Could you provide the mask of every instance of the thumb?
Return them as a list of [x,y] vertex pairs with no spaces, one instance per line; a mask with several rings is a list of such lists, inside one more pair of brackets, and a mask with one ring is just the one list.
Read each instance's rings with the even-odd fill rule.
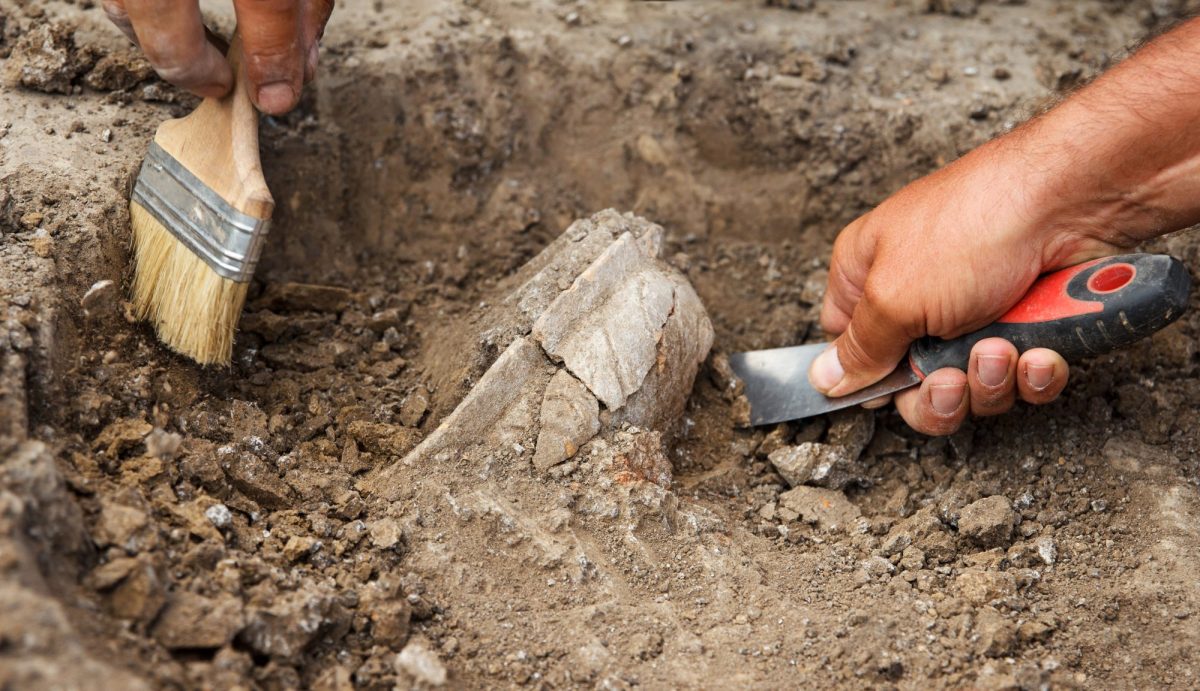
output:
[[251,98],[261,112],[273,115],[280,115],[291,110],[298,102],[304,74],[305,60],[301,43],[301,19],[298,0],[235,0],[235,8],[238,21],[238,30],[242,39],[245,70],[249,81]]
[[895,311],[883,309],[868,293],[855,306],[852,317],[845,331],[815,360],[809,373],[810,381],[817,390],[831,397],[846,395],[878,381],[891,372],[905,355],[913,339],[904,323],[894,318]]

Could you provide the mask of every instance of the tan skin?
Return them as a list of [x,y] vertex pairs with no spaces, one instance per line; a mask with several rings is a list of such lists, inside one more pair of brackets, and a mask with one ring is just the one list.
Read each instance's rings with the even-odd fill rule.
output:
[[[1200,223],[1200,79],[1200,20],[1192,20],[1165,34],[1040,118],[980,147],[940,170],[912,183],[845,228],[835,243],[822,316],[823,328],[838,337],[809,373],[816,388],[833,396],[848,394],[882,378],[900,362],[912,341],[924,335],[952,338],[987,325],[1018,301],[1039,274],[1091,258],[1128,250],[1144,240]],[[936,435],[952,433],[970,415],[994,415],[1008,411],[1018,398],[1034,405],[1053,401],[1067,384],[1068,364],[1052,350],[1034,349],[1021,355],[1003,339],[986,339],[974,347],[967,372],[948,368],[932,373],[921,385],[893,397],[899,413],[915,430]]]
[[[314,78],[318,57],[318,43],[333,8],[334,0],[233,0],[244,51],[247,76],[251,84],[250,93],[255,105],[264,113],[278,115],[292,110],[298,102],[303,84]],[[110,19],[132,40],[141,47],[161,77],[204,98],[225,96],[232,84],[232,72],[222,53],[207,40],[197,0],[103,0],[103,6]]]

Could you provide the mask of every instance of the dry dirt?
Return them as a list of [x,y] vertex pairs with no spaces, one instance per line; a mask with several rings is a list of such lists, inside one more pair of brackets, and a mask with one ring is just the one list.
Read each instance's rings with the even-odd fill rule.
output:
[[[294,114],[262,123],[264,167],[280,208],[229,369],[200,369],[164,350],[147,327],[125,319],[129,264],[126,189],[158,121],[185,112],[195,101],[155,79],[92,2],[0,0],[0,494],[0,688],[208,688],[566,687],[1196,688],[1200,683],[1200,590],[1200,371],[1196,348],[1200,309],[1138,347],[1078,366],[1060,402],[977,423],[948,439],[919,438],[889,411],[764,430],[736,430],[719,353],[821,339],[815,321],[829,248],[837,229],[899,186],[1035,113],[1189,9],[1187,2],[904,0],[885,2],[815,0],[646,2],[545,0],[345,1],[328,29],[319,78]],[[399,461],[443,421],[503,349],[479,331],[519,268],[578,219],[612,206],[664,226],[664,256],[693,283],[715,326],[715,355],[701,370],[684,415],[653,432],[619,428],[547,474],[534,470],[529,450]],[[846,457],[833,487],[790,489],[766,456],[808,441]],[[1200,268],[1200,236],[1183,234],[1153,244]],[[601,460],[649,456],[656,472],[628,475]]]

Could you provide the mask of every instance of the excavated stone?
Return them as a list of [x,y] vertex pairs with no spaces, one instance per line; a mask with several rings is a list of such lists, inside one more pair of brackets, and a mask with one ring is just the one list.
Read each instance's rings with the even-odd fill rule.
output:
[[867,478],[867,468],[860,460],[865,449],[870,443],[875,431],[874,416],[870,410],[845,410],[832,413],[825,444],[811,441],[789,446],[776,446],[768,455],[768,459],[780,474],[791,486],[810,485],[839,489],[851,484],[864,484]]
[[659,336],[674,305],[674,285],[656,266],[635,237],[625,233],[614,243],[556,299],[534,324],[533,337],[552,358],[562,362],[611,410],[622,408],[629,395],[638,390],[657,357]]
[[598,403],[587,387],[565,370],[560,370],[551,378],[544,397],[541,412],[541,425],[533,462],[537,469],[544,470],[573,457],[582,444],[599,432],[600,427]]
[[854,524],[861,514],[857,506],[849,501],[841,491],[805,486],[800,486],[786,492],[779,496],[779,504],[799,515],[802,521],[815,524],[820,528],[826,530],[846,529]]
[[[424,441],[402,458],[401,463],[471,461],[491,466],[497,460],[520,458],[545,472],[572,457],[591,440],[627,426],[665,431],[682,413],[696,375],[711,347],[714,332],[698,296],[682,274],[661,260],[662,228],[632,216],[606,211],[577,222],[505,284],[506,293],[480,302],[495,306],[473,319],[481,330],[479,341],[423,365],[435,392],[446,393],[477,377],[472,388]],[[394,466],[364,481],[360,489],[395,498],[402,489],[390,479],[397,471]],[[669,461],[665,467],[627,473],[632,480],[669,485]],[[492,363],[481,375],[473,374],[480,363]],[[433,401],[430,414],[436,419],[440,403]]]

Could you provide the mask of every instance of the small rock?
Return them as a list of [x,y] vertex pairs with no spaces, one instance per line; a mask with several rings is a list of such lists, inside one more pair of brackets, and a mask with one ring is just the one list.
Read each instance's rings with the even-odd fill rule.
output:
[[994,495],[971,503],[962,509],[958,521],[958,526],[960,534],[986,548],[1004,546],[1011,540],[1018,517],[1009,500],[1002,495]]
[[587,387],[565,370],[559,370],[551,379],[543,398],[541,413],[541,428],[538,435],[533,462],[537,470],[545,470],[574,456],[582,444],[597,434],[600,428],[598,403]]
[[243,606],[241,600],[232,596],[224,595],[211,599],[186,591],[181,591],[172,595],[165,609],[155,624],[151,634],[168,649],[217,649],[228,644],[243,624]]
[[836,490],[803,486],[799,486],[780,495],[778,504],[796,514],[805,522],[812,523],[825,530],[846,529],[854,524],[861,514],[860,510],[846,498],[842,492]]
[[291,502],[292,490],[280,477],[275,469],[251,453],[235,453],[222,459],[222,467],[235,489],[265,508],[278,509],[285,507]]
[[156,427],[145,439],[146,449],[149,455],[164,461],[173,460],[181,447],[183,439],[179,433],[168,432]]
[[19,86],[47,93],[70,93],[73,79],[89,67],[95,57],[89,50],[81,50],[76,47],[73,28],[60,22],[35,22],[15,43],[4,67],[4,81],[11,86]]
[[1014,649],[1016,641],[1017,632],[1015,624],[1004,617],[1000,612],[993,608],[987,607],[980,610],[976,618],[975,627],[977,638],[976,648],[978,653],[991,657],[1000,657],[1010,654]]
[[101,510],[99,519],[93,527],[93,538],[99,547],[116,546],[131,554],[135,554],[153,545],[155,532],[149,524],[149,517],[140,509],[104,499],[101,503]]
[[1020,641],[1024,643],[1044,642],[1051,636],[1057,627],[1057,623],[1052,615],[1047,614],[1043,614],[1020,624],[1017,630],[1017,636]]
[[860,564],[861,568],[872,578],[878,578],[892,574],[895,570],[895,566],[888,560],[879,556],[873,556],[863,560]]
[[333,593],[322,590],[306,589],[275,598],[269,608],[252,608],[246,618],[246,626],[239,634],[239,639],[255,652],[281,660],[296,660],[313,641],[326,636],[332,640],[339,640],[349,630],[350,616]]
[[284,557],[291,562],[296,562],[318,551],[322,545],[321,541],[310,536],[301,536],[293,535],[288,540],[283,549]]
[[849,455],[843,447],[826,444],[806,442],[795,446],[787,446],[774,451],[768,456],[769,460],[779,473],[790,486],[813,485],[834,489],[842,489],[848,484],[862,482],[865,477],[865,469],[856,462],[856,458]]
[[400,543],[404,537],[404,530],[398,521],[389,517],[386,517],[371,521],[367,525],[372,545],[380,549],[389,549]]
[[406,427],[417,427],[427,412],[430,402],[428,392],[424,386],[418,385],[402,402],[399,413],[400,423]]
[[232,523],[232,514],[229,508],[225,504],[217,503],[207,508],[204,513],[205,517],[218,529],[227,529]]
[[148,623],[154,619],[167,601],[165,588],[154,567],[148,559],[142,557],[134,560],[133,567],[108,595],[109,606],[114,615],[120,618],[142,623]]
[[419,639],[411,641],[396,657],[394,665],[397,672],[407,674],[416,682],[433,686],[443,686],[447,680],[447,671],[435,652],[431,649],[424,640]]
[[118,302],[119,293],[115,281],[108,279],[95,282],[85,293],[81,300],[81,305],[86,316],[90,317],[105,313],[113,312]]
[[963,570],[955,580],[955,584],[965,599],[977,605],[982,605],[1012,596],[1016,593],[1016,580],[1010,573],[1004,572],[990,571],[977,567],[971,567]]
[[1048,536],[1038,537],[1035,543],[1038,556],[1045,565],[1052,565],[1056,562],[1058,554],[1056,544],[1053,538]]

